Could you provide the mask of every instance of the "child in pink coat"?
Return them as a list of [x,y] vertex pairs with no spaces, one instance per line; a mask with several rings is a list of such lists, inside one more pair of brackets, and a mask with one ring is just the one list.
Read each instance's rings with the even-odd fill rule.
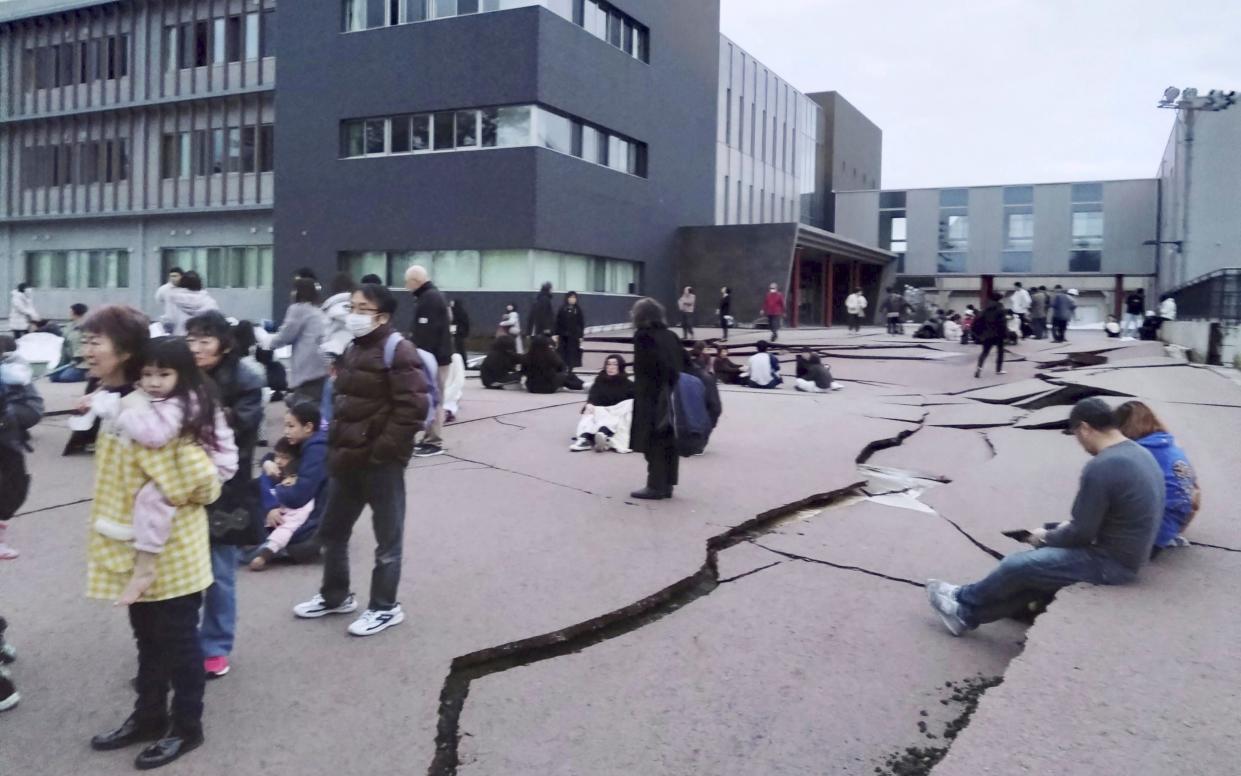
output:
[[[267,526],[270,531],[267,539],[261,546],[258,553],[249,564],[252,571],[261,571],[266,567],[273,557],[285,549],[294,535],[304,524],[314,510],[315,501],[312,499],[301,507],[297,508],[278,506],[268,515]],[[291,487],[296,484],[298,473],[299,447],[282,437],[274,446],[274,462],[279,471],[280,485]]]
[[[193,436],[210,456],[222,482],[229,481],[238,469],[238,453],[233,433],[212,395],[183,338],[163,337],[151,341],[148,345],[138,389],[124,396],[109,392],[100,392],[92,399],[91,410],[105,422],[113,424],[123,438],[148,449],[162,448],[184,435]],[[176,509],[152,481],[140,489],[134,500],[132,526],[104,519],[97,519],[93,529],[106,536],[121,541],[132,541],[138,556],[133,576],[117,604],[128,605],[138,600],[154,579],[154,560],[163,549],[170,535]]]

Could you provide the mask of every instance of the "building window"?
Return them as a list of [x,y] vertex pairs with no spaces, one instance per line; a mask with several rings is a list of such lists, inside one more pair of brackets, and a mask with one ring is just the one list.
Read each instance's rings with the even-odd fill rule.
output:
[[1085,183],[1072,185],[1072,247],[1069,263],[1069,272],[1101,272],[1104,230],[1103,188],[1101,183]]
[[536,290],[544,282],[552,282],[555,287],[587,293],[635,295],[639,293],[639,270],[636,262],[540,250],[498,250],[368,251],[345,251],[338,255],[338,268],[356,278],[369,274],[378,274],[390,286],[400,284],[409,265],[418,264],[430,270],[439,287],[453,291],[479,290],[524,292]]
[[948,189],[940,191],[940,207],[937,273],[960,273],[965,271],[969,236],[968,189]]
[[77,250],[25,252],[26,279],[36,287],[43,288],[76,289],[112,289],[129,288],[129,251],[118,250]]
[[129,49],[130,37],[127,33],[81,41],[60,43],[24,49],[21,62],[23,90],[27,92],[34,90],[70,86],[101,80],[112,80],[128,76],[130,56]]
[[165,70],[169,71],[253,60],[275,55],[275,10],[234,15],[168,25],[164,28],[163,45],[163,62]]
[[198,272],[203,279],[205,286],[212,288],[272,288],[273,250],[271,246],[221,246],[217,247],[185,247],[163,248],[161,252],[161,276],[166,276],[170,268],[177,266],[187,271],[192,270]]
[[1035,224],[1033,208],[1033,186],[1007,187],[1003,192],[1004,214],[1004,248],[1001,258],[1001,271],[1008,273],[1023,273],[1031,271],[1033,241]]
[[160,169],[162,178],[185,178],[233,172],[271,172],[274,168],[274,129],[272,124],[262,124],[256,127],[251,125],[169,133],[162,135]]
[[639,177],[647,177],[647,149],[645,144],[540,106],[509,106],[503,107],[446,111],[430,114],[345,120],[341,125],[341,156],[346,159],[432,152],[539,146]]
[[879,245],[897,255],[897,273],[905,272],[905,258],[907,251],[907,233],[906,192],[881,192],[880,197],[879,228]]

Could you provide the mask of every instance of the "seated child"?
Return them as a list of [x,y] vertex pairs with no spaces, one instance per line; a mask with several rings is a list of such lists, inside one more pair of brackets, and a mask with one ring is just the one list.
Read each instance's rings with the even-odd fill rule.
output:
[[[183,337],[160,337],[151,341],[147,346],[138,389],[122,398],[116,393],[102,391],[94,395],[90,409],[98,416],[115,424],[121,436],[149,449],[163,448],[184,436],[192,438],[210,456],[222,483],[230,480],[238,468],[238,454],[233,433],[195,361]],[[96,531],[115,540],[132,542],[137,553],[133,576],[117,603],[121,605],[134,604],[154,581],[156,557],[162,552],[171,533],[176,507],[167,500],[154,481],[148,481],[137,493],[133,506],[132,525],[101,518],[93,525]]]
[[[261,495],[264,507],[268,509],[267,526],[270,532],[268,537],[250,563],[250,570],[257,571],[264,570],[274,556],[284,550],[295,533],[306,521],[314,509],[315,503],[313,499],[301,507],[291,508],[280,505],[274,488],[265,488]],[[296,485],[298,465],[300,459],[298,446],[283,437],[274,446],[274,463],[278,470],[279,484],[288,488]]]

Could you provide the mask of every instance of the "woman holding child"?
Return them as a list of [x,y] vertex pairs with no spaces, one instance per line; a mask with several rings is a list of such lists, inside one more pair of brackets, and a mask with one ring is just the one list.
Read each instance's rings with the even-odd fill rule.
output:
[[[211,422],[186,423],[187,431],[160,448],[149,448],[122,438],[114,413],[103,421],[95,453],[96,473],[88,550],[88,596],[129,605],[129,617],[138,648],[137,698],[132,714],[117,729],[95,736],[90,743],[95,750],[113,750],[153,741],[137,757],[135,765],[143,770],[168,764],[203,743],[202,718],[205,677],[198,625],[202,594],[213,582],[205,506],[220,495],[220,473],[208,452],[218,452]],[[120,403],[120,414],[153,400],[142,395],[126,400],[143,376],[149,329],[148,318],[133,308],[109,305],[96,311],[83,323],[85,363],[102,388],[90,398],[92,409]],[[153,483],[160,498],[172,506],[170,523],[157,526],[163,544],[157,553],[135,550],[136,534],[127,541],[117,529],[133,526],[139,493]],[[184,418],[215,418],[215,411],[209,391],[186,401]],[[178,396],[176,385],[184,376],[163,364],[151,364],[148,377],[162,377],[173,383],[168,396]],[[170,687],[173,695],[170,714],[167,697]]]

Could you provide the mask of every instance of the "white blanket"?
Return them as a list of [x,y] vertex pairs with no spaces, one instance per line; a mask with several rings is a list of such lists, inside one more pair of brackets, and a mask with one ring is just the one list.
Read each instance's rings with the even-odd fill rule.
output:
[[613,432],[608,441],[608,448],[619,453],[630,453],[630,435],[634,401],[630,399],[608,407],[601,407],[588,404],[579,421],[576,436],[598,433],[601,428],[606,428]]

